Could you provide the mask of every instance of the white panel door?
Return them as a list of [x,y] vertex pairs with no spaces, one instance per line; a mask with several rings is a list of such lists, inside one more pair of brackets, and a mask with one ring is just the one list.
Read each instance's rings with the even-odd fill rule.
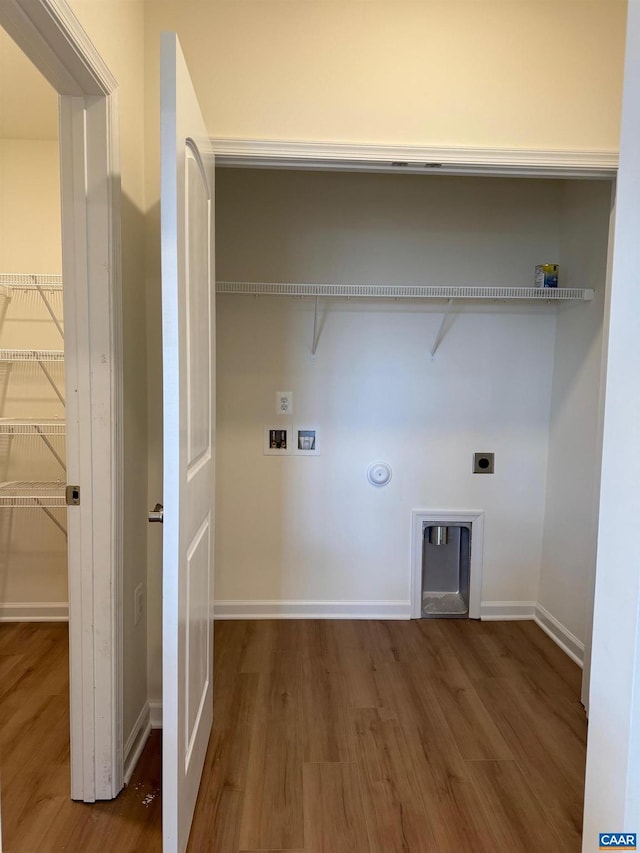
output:
[[212,695],[215,381],[213,235],[213,164],[204,123],[176,34],[163,34],[161,44],[161,206],[164,434],[163,627],[163,853],[182,853],[186,848],[212,722]]

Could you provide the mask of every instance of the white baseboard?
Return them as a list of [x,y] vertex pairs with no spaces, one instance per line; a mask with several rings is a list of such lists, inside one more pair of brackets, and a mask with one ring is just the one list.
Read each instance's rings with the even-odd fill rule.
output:
[[577,664],[582,668],[584,657],[584,644],[563,625],[545,608],[537,602],[524,602],[486,601],[481,604],[481,619],[487,621],[495,621],[532,620]]
[[162,729],[163,722],[162,701],[149,701],[150,717],[150,724],[152,729]]
[[504,621],[527,620],[533,620],[536,606],[536,602],[508,601],[485,601],[481,603],[481,620],[490,621]]
[[411,615],[411,604],[410,600],[368,601],[330,601],[264,600],[257,601],[241,600],[217,601],[214,607],[214,616],[218,619],[355,619],[383,619],[398,620],[409,619]]
[[149,704],[145,702],[141,711],[124,746],[124,784],[128,785],[134,770],[141,755],[151,730],[150,711]]
[[68,602],[15,602],[0,604],[0,622],[68,622]]
[[538,603],[535,609],[534,619],[538,625],[578,666],[583,667],[584,659],[584,644],[545,608]]

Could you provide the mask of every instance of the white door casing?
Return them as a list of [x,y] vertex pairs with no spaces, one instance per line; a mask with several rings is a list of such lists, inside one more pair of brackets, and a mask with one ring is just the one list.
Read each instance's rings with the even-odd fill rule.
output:
[[161,43],[161,206],[164,440],[163,617],[163,850],[167,853],[182,853],[186,848],[212,723],[213,645],[214,436],[215,410],[213,228],[213,161],[205,126],[176,34],[163,33]]
[[66,441],[68,482],[81,485],[81,504],[68,510],[71,751],[71,797],[88,802],[116,797],[123,784],[122,645],[123,477],[120,215],[120,191],[117,83],[65,0],[1,0],[0,23],[59,95],[61,206],[65,328]]

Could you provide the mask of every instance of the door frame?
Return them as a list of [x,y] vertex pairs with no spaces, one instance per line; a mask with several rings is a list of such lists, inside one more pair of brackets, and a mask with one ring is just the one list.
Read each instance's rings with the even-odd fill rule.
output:
[[116,797],[123,785],[122,611],[123,522],[123,406],[119,156],[117,82],[65,0],[1,0],[0,24],[58,93],[62,231],[62,257],[65,324],[65,364],[68,482],[80,486],[81,504],[68,510],[71,785],[71,798],[88,802]]

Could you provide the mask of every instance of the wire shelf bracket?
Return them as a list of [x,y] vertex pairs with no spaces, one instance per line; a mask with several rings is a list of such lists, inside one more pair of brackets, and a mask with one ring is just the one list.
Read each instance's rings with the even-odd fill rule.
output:
[[453,299],[449,297],[446,308],[443,314],[439,329],[430,352],[431,358],[433,359],[437,350],[445,335],[445,328],[452,311],[454,303]]
[[66,474],[66,463],[48,436],[65,436],[66,432],[66,426],[64,422],[60,421],[49,421],[45,422],[35,421],[21,421],[9,419],[0,419],[0,436],[5,435],[12,437],[21,436],[35,435],[39,436],[46,447]]
[[53,389],[63,406],[65,405],[65,399],[63,394],[50,371],[45,365],[48,363],[60,362],[64,362],[64,351],[56,350],[20,350],[16,349],[12,350],[2,349],[0,352],[0,362],[36,362],[39,366],[47,380]]
[[[63,288],[62,275],[23,273],[1,273],[0,278],[0,288],[4,288],[8,292],[12,291],[25,292],[33,291],[37,292],[45,306],[62,340],[64,340],[64,333],[62,324],[56,315],[50,300],[50,295],[55,292],[61,292]],[[3,320],[11,296],[7,295],[1,310]]]

